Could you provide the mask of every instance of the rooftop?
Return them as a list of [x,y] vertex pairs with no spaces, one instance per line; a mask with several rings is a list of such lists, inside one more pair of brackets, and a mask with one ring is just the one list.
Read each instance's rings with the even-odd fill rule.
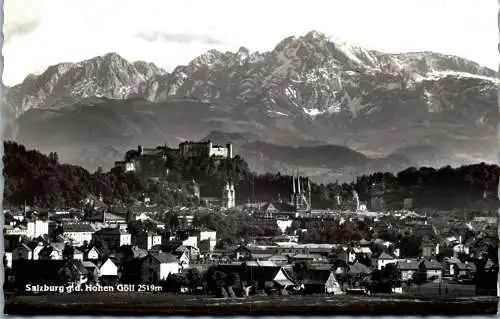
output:
[[86,223],[73,223],[71,224],[63,224],[62,229],[63,227],[63,229],[65,233],[71,232],[69,233],[80,232],[91,232],[91,233],[95,232],[95,229],[90,224]]

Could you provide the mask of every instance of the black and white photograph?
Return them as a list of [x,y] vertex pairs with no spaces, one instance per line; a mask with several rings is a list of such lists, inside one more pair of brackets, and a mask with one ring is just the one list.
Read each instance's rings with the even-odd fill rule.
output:
[[54,315],[65,316],[449,316],[494,315],[498,312],[499,177],[499,124],[500,4],[494,0],[145,0],[3,0],[3,64],[1,94],[1,122],[3,141],[3,268],[4,314],[14,316]]

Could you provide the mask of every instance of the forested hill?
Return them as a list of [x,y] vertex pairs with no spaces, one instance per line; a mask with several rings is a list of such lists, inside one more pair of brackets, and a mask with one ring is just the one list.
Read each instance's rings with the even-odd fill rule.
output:
[[[244,203],[251,199],[266,200],[289,199],[292,191],[292,177],[278,174],[256,174],[250,171],[244,159],[237,156],[233,159],[221,161],[218,165],[210,159],[183,161],[179,159],[171,159],[168,163],[171,173],[168,181],[160,185],[152,182],[146,182],[137,178],[131,173],[125,173],[115,170],[104,172],[100,170],[91,173],[80,167],[59,163],[56,153],[45,155],[35,150],[28,150],[23,146],[13,142],[4,142],[4,205],[21,205],[25,203],[48,208],[61,207],[78,207],[82,198],[89,194],[101,194],[106,202],[129,204],[144,193],[148,193],[165,206],[197,204],[189,196],[189,184],[194,177],[201,186],[202,196],[219,196],[225,180],[230,179],[235,182],[238,203]],[[497,165],[487,165],[482,163],[458,168],[445,167],[440,169],[424,168],[410,168],[395,175],[390,173],[380,173],[359,177],[355,183],[347,184],[332,183],[325,185],[311,183],[313,208],[328,208],[333,206],[335,196],[339,194],[349,201],[353,189],[357,190],[362,200],[368,200],[374,184],[382,184],[386,187],[387,201],[397,209],[404,198],[413,198],[416,208],[461,209],[480,202],[488,202],[490,206],[498,205],[497,192],[500,169]]]

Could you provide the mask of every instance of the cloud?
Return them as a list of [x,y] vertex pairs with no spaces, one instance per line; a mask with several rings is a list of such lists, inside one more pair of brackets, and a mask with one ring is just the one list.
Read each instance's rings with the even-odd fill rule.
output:
[[200,34],[178,33],[171,33],[160,31],[151,31],[147,32],[141,32],[135,35],[140,38],[148,42],[163,41],[161,42],[172,42],[182,44],[189,44],[195,42],[206,44],[215,45],[222,45],[226,43],[224,40],[220,39],[209,34]]
[[4,34],[5,42],[11,41],[14,37],[24,36],[29,34],[36,30],[40,24],[40,20],[28,20],[30,21],[19,22],[11,24],[5,24],[4,29]]

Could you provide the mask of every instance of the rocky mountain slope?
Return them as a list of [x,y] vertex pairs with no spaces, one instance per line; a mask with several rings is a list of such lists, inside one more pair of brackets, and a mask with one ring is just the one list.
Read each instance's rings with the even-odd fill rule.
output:
[[494,71],[462,58],[430,52],[387,54],[335,42],[319,32],[311,32],[304,36],[284,39],[271,52],[257,53],[242,47],[235,53],[212,50],[169,73],[146,62],[128,62],[114,53],[77,63],[64,63],[50,67],[40,76],[29,75],[22,84],[7,89],[3,105],[8,125],[5,137],[36,146],[73,150],[75,157],[83,149],[95,150],[104,147],[112,147],[118,151],[140,141],[144,144],[169,142],[176,143],[181,139],[202,138],[212,131],[253,133],[258,141],[284,146],[337,145],[347,147],[370,157],[385,158],[393,153],[395,158],[408,157],[416,165],[450,165],[496,160],[496,128],[499,118],[497,102],[498,82]]

